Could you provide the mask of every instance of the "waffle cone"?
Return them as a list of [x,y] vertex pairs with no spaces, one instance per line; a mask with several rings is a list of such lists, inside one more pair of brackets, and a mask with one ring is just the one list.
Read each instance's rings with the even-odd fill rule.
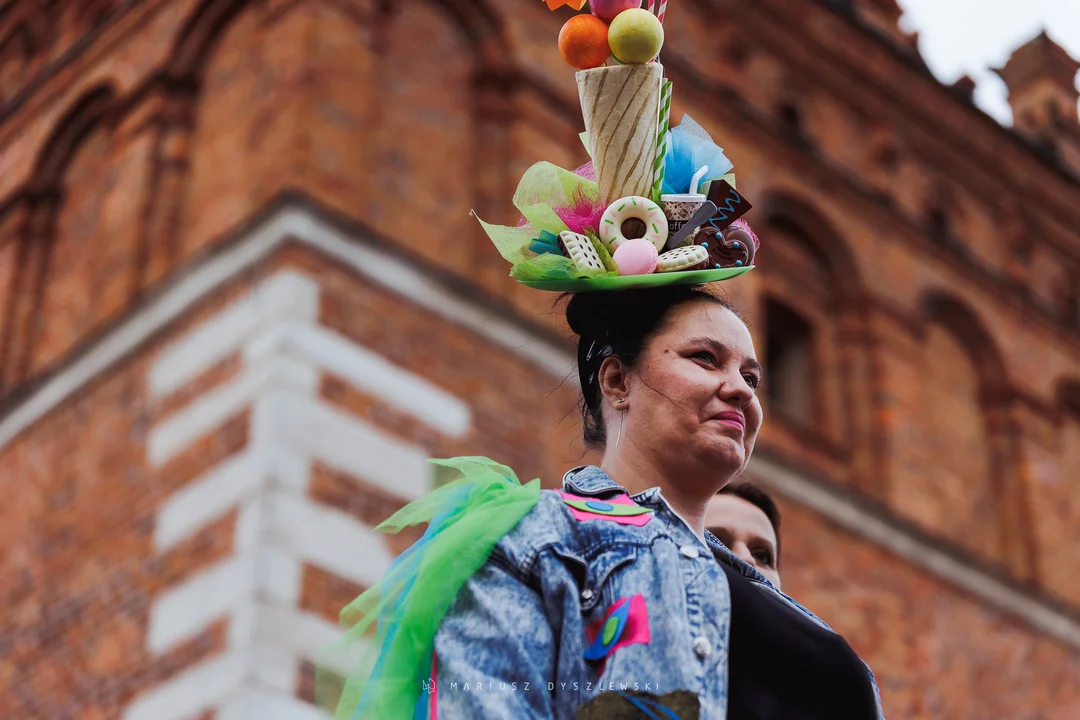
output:
[[593,163],[596,170],[601,199],[608,203],[629,195],[649,197],[654,177],[654,161],[656,156],[658,113],[663,67],[658,63],[593,68],[578,72],[576,76],[585,127],[588,133]]

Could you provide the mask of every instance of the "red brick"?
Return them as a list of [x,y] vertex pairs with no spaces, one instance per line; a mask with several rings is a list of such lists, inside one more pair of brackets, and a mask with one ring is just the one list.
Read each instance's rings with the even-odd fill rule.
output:
[[[728,287],[752,311],[771,295],[802,308],[818,330],[818,404],[813,428],[768,419],[758,446],[838,485],[869,492],[942,544],[1028,578],[1015,546],[1032,541],[1031,573],[1042,590],[1080,608],[1080,585],[1068,569],[1080,562],[1080,497],[1070,479],[1080,474],[1080,425],[1056,406],[1059,382],[1080,377],[1080,342],[1059,311],[1079,226],[1077,185],[903,60],[876,34],[808,0],[677,5],[667,19],[676,119],[688,112],[712,132],[734,162],[764,243],[759,271]],[[564,329],[549,297],[515,285],[468,213],[472,207],[496,222],[517,219],[509,200],[521,172],[540,159],[572,168],[584,160],[572,73],[558,56],[554,40],[564,16],[536,4],[491,9],[497,21],[409,0],[379,15],[369,3],[319,2],[239,3],[235,16],[210,28],[195,16],[197,0],[126,5],[124,17],[92,31],[86,4],[67,4],[30,57],[0,56],[0,94],[6,99],[33,83],[41,85],[0,121],[0,318],[12,334],[3,379],[34,381],[98,339],[105,328],[229,239],[284,191],[295,191],[363,230],[367,240],[392,246],[469,282],[481,301],[555,332]],[[597,459],[580,445],[574,393],[514,353],[305,250],[292,248],[223,288],[1,448],[0,539],[0,684],[0,717],[118,718],[131,697],[224,648],[224,622],[156,661],[145,652],[149,603],[167,588],[232,552],[233,512],[161,556],[152,547],[154,513],[176,490],[248,445],[250,416],[242,411],[160,468],[147,467],[146,442],[153,424],[237,375],[241,359],[227,358],[166,398],[147,398],[146,373],[163,348],[282,267],[298,268],[319,282],[322,325],[469,403],[473,424],[465,437],[451,439],[327,374],[321,381],[321,399],[435,455],[484,453],[552,486],[567,466]],[[844,632],[878,672],[889,717],[1075,717],[1080,655],[795,506],[786,508],[785,579],[790,591]],[[63,205],[39,218],[56,229],[17,261],[14,247],[27,239],[25,203],[7,203],[28,185],[59,122],[89,88],[111,85],[119,98],[97,130],[80,140],[60,181]],[[1002,358],[1000,377],[977,382],[962,331],[930,328],[920,305],[930,291],[946,289],[971,311]],[[353,479],[317,466],[311,476],[310,497],[375,525],[401,503]],[[193,99],[155,103],[146,79],[181,72],[167,64],[185,29],[214,39],[192,75],[173,85],[198,89]],[[787,242],[764,218],[771,199],[795,195],[812,210],[802,223],[826,237],[813,251]],[[301,604],[327,619],[360,589],[307,567]],[[947,198],[954,231],[967,250],[958,257],[926,241],[927,195]],[[1005,228],[997,208],[1004,193],[1021,194],[1038,223]],[[903,46],[910,44],[877,3],[856,3],[856,15]],[[803,137],[784,135],[776,110],[787,102],[801,110]],[[1029,399],[987,408],[986,385]],[[48,277],[39,303],[32,280],[48,248]],[[298,695],[311,696],[310,666],[298,667]],[[159,145],[155,123],[167,114],[175,127]],[[1031,290],[1017,291],[998,277],[1030,277]],[[851,266],[839,273],[840,248],[851,254]],[[145,256],[144,289],[132,275]],[[41,11],[27,0],[11,13]],[[30,352],[29,375],[15,363]],[[857,290],[839,298],[841,280]]]
[[1036,717],[1035,711],[1045,712],[1047,717],[1071,717],[1080,707],[1080,655],[1052,641],[1038,636],[1025,627],[847,533],[835,529],[807,511],[785,502],[782,508],[784,545],[781,569],[784,588],[841,633],[870,664],[879,683],[887,715],[906,718],[941,717],[957,718]]
[[366,589],[337,577],[312,565],[305,565],[303,570],[302,591],[300,601],[300,608],[314,613],[336,624],[342,609],[354,600]]

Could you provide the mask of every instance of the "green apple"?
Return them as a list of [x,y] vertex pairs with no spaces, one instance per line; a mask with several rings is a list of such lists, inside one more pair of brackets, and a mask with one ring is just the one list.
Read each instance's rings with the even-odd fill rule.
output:
[[617,15],[611,23],[608,30],[608,41],[612,54],[621,62],[628,64],[640,64],[649,62],[658,56],[664,41],[663,27],[657,17],[645,9],[637,8],[623,11]]

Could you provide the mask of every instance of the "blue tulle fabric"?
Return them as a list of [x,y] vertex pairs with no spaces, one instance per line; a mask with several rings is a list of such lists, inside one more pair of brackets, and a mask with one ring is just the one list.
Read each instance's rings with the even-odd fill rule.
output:
[[690,191],[690,185],[694,175],[703,167],[708,167],[708,171],[700,181],[702,183],[721,178],[733,169],[733,165],[704,129],[688,115],[684,115],[681,123],[670,131],[668,141],[668,149],[665,159],[665,172],[662,190],[663,194],[684,194]]

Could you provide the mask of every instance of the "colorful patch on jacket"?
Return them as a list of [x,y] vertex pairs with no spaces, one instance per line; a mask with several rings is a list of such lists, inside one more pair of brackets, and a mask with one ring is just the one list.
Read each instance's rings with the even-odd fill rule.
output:
[[579,521],[592,520],[604,520],[611,521],[624,525],[643,526],[653,517],[654,511],[636,504],[626,495],[622,495],[606,500],[575,495],[564,491],[559,491],[564,503],[569,507],[575,519]]
[[602,660],[621,647],[633,644],[648,644],[651,639],[646,603],[643,595],[639,594],[618,600],[608,610],[604,617],[589,626],[586,631],[590,644],[584,652],[585,659],[591,661]]

